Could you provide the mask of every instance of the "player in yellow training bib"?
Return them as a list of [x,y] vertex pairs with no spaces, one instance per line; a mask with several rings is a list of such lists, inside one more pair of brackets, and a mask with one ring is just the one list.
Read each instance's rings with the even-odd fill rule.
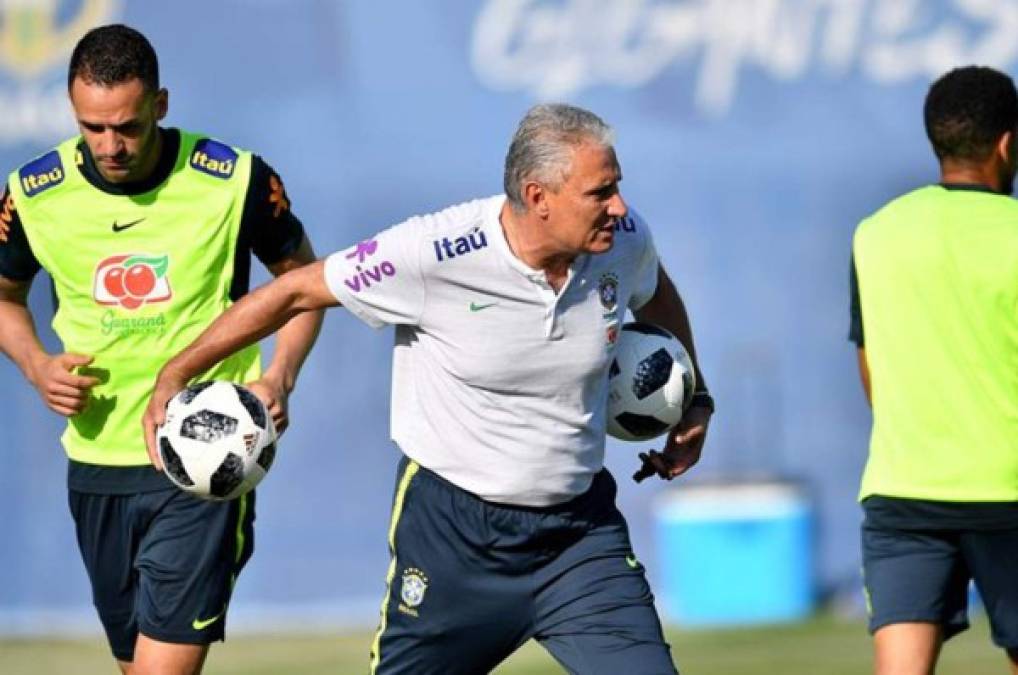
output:
[[[254,493],[227,503],[203,502],[178,490],[149,463],[141,430],[142,415],[159,367],[248,290],[251,252],[276,275],[313,261],[315,255],[278,176],[261,158],[207,137],[159,125],[168,109],[168,92],[159,85],[157,56],[146,38],[131,28],[114,24],[89,31],[73,51],[68,76],[70,98],[81,134],[11,173],[0,207],[0,347],[18,366],[49,408],[69,419],[62,441],[69,458],[68,484],[79,546],[91,581],[95,604],[114,654],[125,671],[191,674],[200,671],[210,642],[222,639],[230,591],[253,548]],[[286,428],[286,400],[320,324],[321,314],[310,313],[281,328],[273,361],[262,373],[257,346],[247,347],[199,376],[247,383],[267,403],[278,427]],[[26,300],[32,279],[41,268],[52,276],[57,302],[53,325],[63,344],[63,354],[47,354],[37,338]]]

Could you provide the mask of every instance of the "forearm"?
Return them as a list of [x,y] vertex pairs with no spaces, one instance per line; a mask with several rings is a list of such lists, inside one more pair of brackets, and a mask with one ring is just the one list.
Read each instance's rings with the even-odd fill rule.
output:
[[314,344],[318,336],[324,315],[324,310],[312,310],[297,314],[276,332],[275,347],[272,360],[264,373],[264,377],[276,379],[284,388],[286,392],[292,392],[301,367]]
[[226,357],[276,331],[293,318],[307,312],[311,315],[302,316],[284,331],[283,341],[276,349],[281,352],[279,367],[274,361],[272,367],[295,373],[314,340],[321,318],[317,316],[331,295],[324,296],[319,292],[312,293],[304,285],[316,274],[321,277],[320,264],[316,263],[283,275],[242,298],[219,317],[191,344],[166,364],[163,371],[184,382],[205,371]]
[[48,355],[39,340],[35,329],[34,322],[28,309],[23,305],[12,301],[0,300],[0,349],[18,367],[29,382],[34,382],[35,366]]
[[659,268],[658,286],[653,297],[642,307],[634,312],[634,316],[640,321],[657,325],[667,330],[677,337],[686,349],[693,363],[698,390],[707,389],[706,381],[700,368],[695,348],[691,325],[685,305],[674,285],[663,269]]

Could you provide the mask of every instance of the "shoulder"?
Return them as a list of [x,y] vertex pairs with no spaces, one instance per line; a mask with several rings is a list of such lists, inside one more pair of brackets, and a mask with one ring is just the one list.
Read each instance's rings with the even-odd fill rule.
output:
[[412,230],[424,239],[448,236],[457,236],[463,232],[475,227],[483,227],[491,218],[492,213],[497,213],[504,197],[489,197],[456,204],[435,212],[414,216],[396,226]]
[[28,198],[32,198],[63,183],[67,173],[61,153],[59,149],[54,149],[28,162],[15,171],[12,180],[17,182],[23,195]]
[[498,227],[497,214],[505,197],[493,197],[465,202],[430,213],[413,216],[381,233],[387,238],[396,239],[406,245],[418,247],[424,252],[431,251],[436,262],[441,262],[471,251],[487,247],[494,227]]
[[914,219],[917,212],[930,209],[941,203],[941,199],[949,196],[949,193],[938,186],[928,185],[913,190],[895,197],[861,219],[854,234],[855,239],[865,236],[879,224],[905,219],[909,220]]
[[241,161],[248,161],[252,153],[206,135],[180,130],[181,142],[181,150],[187,154],[187,164],[191,169],[218,179],[227,180],[233,178]]

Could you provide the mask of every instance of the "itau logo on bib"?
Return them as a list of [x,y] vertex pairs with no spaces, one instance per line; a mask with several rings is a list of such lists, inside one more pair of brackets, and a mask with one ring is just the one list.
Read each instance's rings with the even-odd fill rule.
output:
[[134,310],[145,304],[150,304],[166,302],[172,297],[172,292],[167,274],[169,265],[169,255],[133,254],[121,254],[108,257],[99,262],[95,270],[93,289],[94,299],[98,304],[106,306],[119,306],[129,310]]

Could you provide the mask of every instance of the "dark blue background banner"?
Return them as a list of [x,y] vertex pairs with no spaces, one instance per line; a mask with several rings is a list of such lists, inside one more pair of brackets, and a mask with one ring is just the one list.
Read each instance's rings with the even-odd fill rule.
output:
[[[818,582],[822,590],[852,589],[858,581],[856,486],[865,456],[869,422],[847,333],[849,244],[855,222],[897,193],[936,180],[936,166],[921,127],[921,102],[930,80],[951,66],[975,62],[1013,69],[1018,59],[1018,1],[820,0],[515,0],[372,2],[368,0],[239,0],[154,2],[27,0],[3,3],[0,16],[0,164],[10,171],[75,131],[65,97],[65,63],[75,39],[90,25],[122,20],[145,31],[160,53],[164,84],[171,90],[169,122],[259,152],[279,171],[320,255],[345,246],[408,216],[500,190],[503,155],[517,119],[537,100],[565,100],[593,109],[616,127],[625,196],[653,226],[660,253],[688,303],[701,356],[719,407],[704,459],[689,480],[782,477],[804,481],[815,503]],[[391,331],[375,332],[337,309],[330,314],[292,400],[293,425],[259,497],[257,552],[237,588],[237,621],[372,622],[383,590],[388,510],[397,452],[387,438]],[[0,359],[2,461],[0,472],[0,631],[94,625],[66,504],[64,456],[57,441],[63,421],[47,411],[13,364]],[[621,485],[639,556],[653,562],[652,518],[655,499],[683,484],[631,484],[637,453],[650,445],[611,444],[608,460]],[[33,288],[32,306],[50,348],[48,281]],[[668,573],[661,563],[648,562],[653,578]]]

